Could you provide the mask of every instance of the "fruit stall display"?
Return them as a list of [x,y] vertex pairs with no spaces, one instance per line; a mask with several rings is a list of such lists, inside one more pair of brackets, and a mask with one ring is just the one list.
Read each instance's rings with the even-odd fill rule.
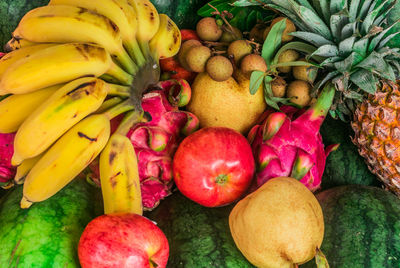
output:
[[0,267],[81,267],[85,268],[134,267],[240,268],[245,267],[277,268],[312,267],[400,267],[400,151],[399,147],[400,71],[400,4],[395,0],[186,0],[182,1],[150,0],[5,0],[1,3],[0,107]]

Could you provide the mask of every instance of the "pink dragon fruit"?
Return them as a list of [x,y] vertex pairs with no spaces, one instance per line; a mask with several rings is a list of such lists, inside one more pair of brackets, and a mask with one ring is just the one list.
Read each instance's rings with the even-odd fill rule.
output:
[[258,188],[270,179],[282,176],[292,177],[301,181],[306,187],[312,191],[317,190],[320,186],[323,173],[325,166],[326,158],[330,152],[338,147],[338,145],[334,145],[327,147],[324,151],[324,146],[319,130],[322,123],[327,114],[332,103],[335,91],[332,85],[327,85],[322,92],[316,103],[306,111],[299,111],[295,108],[287,106],[281,108],[281,112],[277,112],[267,111],[263,116],[263,120],[262,124],[254,126],[250,131],[248,135],[257,164],[257,177],[253,188]]
[[[155,208],[163,198],[171,194],[171,188],[173,184],[172,173],[172,158],[179,144],[183,138],[197,130],[199,126],[199,121],[195,115],[186,111],[182,111],[177,107],[183,107],[190,101],[191,93],[190,85],[184,80],[169,80],[160,82],[157,87],[144,95],[142,99],[142,109],[150,115],[151,121],[137,124],[130,129],[127,135],[131,140],[138,158],[139,175],[141,182],[142,203],[145,210],[150,210]],[[93,180],[99,184],[98,180],[99,176],[97,164],[91,164],[91,168],[94,174],[91,174]]]
[[5,187],[14,177],[15,176],[16,168],[11,165],[11,159],[14,151],[13,148],[13,143],[15,135],[15,133],[6,134],[2,133],[0,133],[0,186],[1,186]]

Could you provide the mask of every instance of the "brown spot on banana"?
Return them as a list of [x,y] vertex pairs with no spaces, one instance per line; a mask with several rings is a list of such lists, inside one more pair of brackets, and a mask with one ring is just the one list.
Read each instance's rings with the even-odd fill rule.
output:
[[111,152],[109,156],[109,163],[111,166],[117,154],[116,152]]
[[[94,82],[90,82],[84,83],[78,86],[67,93],[66,95],[72,95],[78,91],[78,90],[83,88],[86,87],[90,86],[92,88],[96,85],[96,81],[92,81]],[[85,91],[88,96],[91,93],[86,90]]]
[[116,178],[122,173],[120,172],[119,172],[114,175],[115,176],[110,177],[110,180],[112,188],[115,188],[116,184],[117,186],[117,182]]
[[87,139],[92,142],[96,142],[98,138],[97,137],[95,138],[91,138],[89,137],[85,134],[81,132],[78,132],[78,136],[81,138],[83,138]]

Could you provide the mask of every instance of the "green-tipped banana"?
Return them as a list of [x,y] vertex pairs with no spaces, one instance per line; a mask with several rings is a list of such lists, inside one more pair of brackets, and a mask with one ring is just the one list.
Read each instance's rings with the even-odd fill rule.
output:
[[172,57],[177,54],[180,48],[181,44],[181,33],[179,29],[175,23],[165,14],[159,14],[160,21],[160,25],[159,29],[155,35],[151,40],[149,44],[151,53],[152,53],[154,59],[156,60],[160,58],[165,58]]
[[109,117],[104,114],[96,114],[84,119],[66,133],[53,145],[33,167],[26,177],[23,188],[23,197],[21,201],[21,208],[29,208],[35,202],[41,202],[51,197],[64,187],[89,165],[92,160],[96,158],[106,145],[110,135],[110,126]]
[[131,75],[137,71],[137,67],[123,48],[121,35],[119,29],[115,23],[106,17],[86,9],[72,6],[62,5],[55,5],[53,6],[45,6],[34,9],[28,12],[21,20],[13,35],[15,38],[22,38],[32,42],[46,42],[65,43],[69,42],[88,43],[94,43],[106,49]]
[[8,97],[0,102],[0,133],[9,133],[16,132],[20,126],[26,119],[30,115],[44,102],[63,85],[57,85],[53,86],[27,94],[13,95]]
[[119,68],[114,64],[106,50],[96,45],[69,43],[49,47],[41,50],[37,51],[28,57],[19,60],[14,63],[3,73],[0,83],[0,95],[13,94],[25,94],[40,89],[58,84],[65,83],[80,77],[89,76],[100,76],[107,73],[117,78],[118,81],[123,80],[125,85],[132,81],[132,77]]
[[46,150],[61,136],[69,129],[85,117],[94,112],[101,106],[107,95],[108,91],[107,84],[102,80],[92,77],[87,77],[75,80],[67,84],[58,90],[45,102],[34,111],[23,123],[17,131],[14,142],[14,154],[12,158],[13,165],[19,165],[23,160],[37,156]]

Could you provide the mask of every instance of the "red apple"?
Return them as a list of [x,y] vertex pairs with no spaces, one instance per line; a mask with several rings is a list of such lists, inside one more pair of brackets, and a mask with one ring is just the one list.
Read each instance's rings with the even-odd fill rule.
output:
[[226,205],[240,198],[250,185],[254,172],[255,165],[251,148],[246,138],[236,131],[232,129],[223,127],[208,127],[198,131],[185,138],[179,146],[173,160],[173,171],[175,183],[180,191],[188,198],[204,206],[211,207]]
[[142,216],[135,214],[120,214],[116,215],[103,215],[92,220],[86,227],[80,239],[78,247],[78,255],[82,268],[131,268],[135,267],[140,268],[161,268],[166,267],[169,255],[169,245],[166,237],[162,231],[150,220]]

